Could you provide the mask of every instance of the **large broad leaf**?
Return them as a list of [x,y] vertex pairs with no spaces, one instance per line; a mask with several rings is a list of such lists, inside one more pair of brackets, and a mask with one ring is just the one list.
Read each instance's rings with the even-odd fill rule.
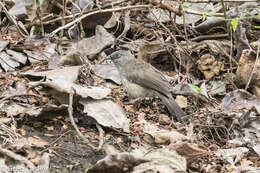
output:
[[85,99],[83,99],[79,101],[84,107],[84,113],[87,113],[87,116],[89,116],[95,119],[98,123],[102,125],[102,126],[115,128],[119,129],[119,128],[124,130],[125,132],[129,132],[129,128],[130,124],[129,125],[129,120],[126,116],[122,108],[117,104],[110,100],[92,100],[92,101]]

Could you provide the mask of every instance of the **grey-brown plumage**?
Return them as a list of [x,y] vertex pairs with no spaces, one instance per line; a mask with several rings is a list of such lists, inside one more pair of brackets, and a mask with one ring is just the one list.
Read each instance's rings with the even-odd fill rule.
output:
[[128,51],[121,50],[115,52],[110,55],[110,57],[114,63],[118,70],[124,87],[127,92],[131,97],[138,98],[142,98],[152,96],[157,96],[161,99],[168,109],[171,114],[179,119],[186,114],[183,111],[175,101],[171,94],[171,86],[160,71],[155,68],[151,65],[141,60],[137,59]]

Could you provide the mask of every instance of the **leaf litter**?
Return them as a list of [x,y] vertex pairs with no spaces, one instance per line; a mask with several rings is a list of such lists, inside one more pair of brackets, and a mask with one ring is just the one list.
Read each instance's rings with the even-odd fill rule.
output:
[[[18,0],[0,2],[0,94],[1,164],[2,172],[159,172],[238,172],[242,171],[255,172],[260,170],[259,159],[260,154],[259,145],[260,130],[259,109],[259,52],[260,47],[258,26],[260,9],[258,1],[237,3],[225,2],[178,2],[153,0],[140,2],[122,0],[116,1],[104,0],[49,1]],[[158,98],[144,98],[139,105],[128,105],[124,103],[130,99],[121,86],[121,79],[115,67],[106,57],[116,49],[129,49],[138,58],[150,63],[164,73],[165,77],[173,87],[172,90],[177,102],[187,114],[186,122],[179,122],[171,117]]]

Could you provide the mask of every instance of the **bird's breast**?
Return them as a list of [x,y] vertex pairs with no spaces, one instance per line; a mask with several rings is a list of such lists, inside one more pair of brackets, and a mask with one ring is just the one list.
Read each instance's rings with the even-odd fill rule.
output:
[[150,89],[142,87],[141,86],[131,82],[126,79],[122,79],[122,83],[124,87],[124,88],[130,97],[137,98],[141,97],[142,98],[147,97],[151,95],[151,93]]

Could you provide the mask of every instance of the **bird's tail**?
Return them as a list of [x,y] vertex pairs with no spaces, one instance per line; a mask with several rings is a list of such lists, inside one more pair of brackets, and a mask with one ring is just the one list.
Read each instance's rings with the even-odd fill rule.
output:
[[177,118],[177,120],[181,120],[183,116],[187,115],[184,112],[176,102],[172,96],[168,97],[165,96],[161,94],[159,94],[160,99],[161,99],[166,106],[171,115]]

